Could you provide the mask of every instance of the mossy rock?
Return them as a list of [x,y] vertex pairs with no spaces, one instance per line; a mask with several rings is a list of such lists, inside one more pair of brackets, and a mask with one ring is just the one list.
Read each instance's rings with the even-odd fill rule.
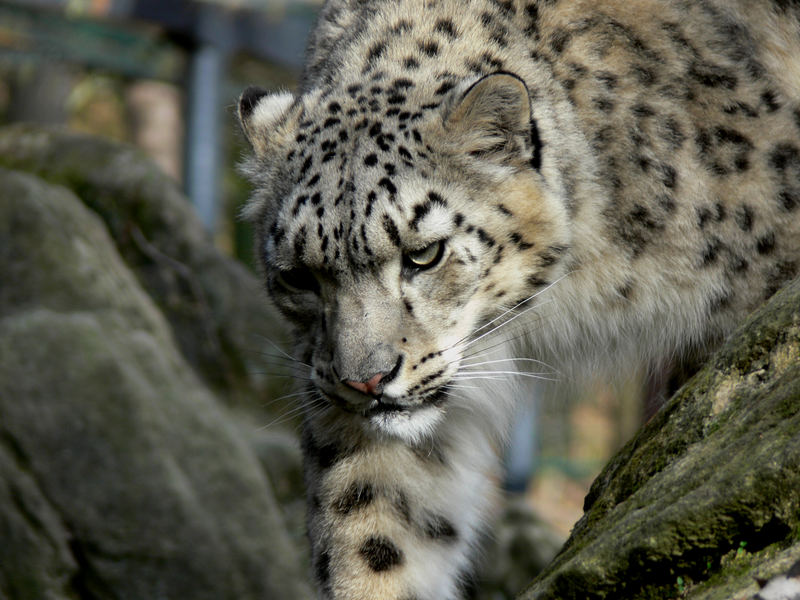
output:
[[265,399],[283,387],[284,378],[273,379],[264,374],[283,370],[264,356],[275,352],[271,341],[281,340],[287,335],[282,322],[270,308],[258,278],[242,265],[218,252],[178,185],[137,150],[117,143],[85,135],[27,125],[16,125],[0,130],[0,166],[29,173],[72,190],[81,201],[103,220],[119,253],[167,319],[182,353],[203,380],[232,405],[263,405]]
[[0,597],[18,600],[79,598],[149,600],[153,598],[232,599],[311,598],[306,571],[284,523],[269,481],[237,413],[218,400],[183,355],[169,323],[117,251],[104,223],[67,188],[46,183],[30,175],[0,169],[0,504]]
[[594,483],[585,501],[585,513],[559,555],[521,596],[525,599],[682,598],[710,600],[749,597],[757,591],[756,577],[766,579],[782,572],[800,555],[800,279],[786,286],[741,326],[696,376],[691,379],[644,429],[614,457]]

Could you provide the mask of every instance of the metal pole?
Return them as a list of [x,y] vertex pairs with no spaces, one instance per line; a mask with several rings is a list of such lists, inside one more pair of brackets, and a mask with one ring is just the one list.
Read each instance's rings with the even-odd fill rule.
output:
[[201,43],[192,56],[189,75],[188,98],[186,169],[185,185],[187,193],[207,230],[213,234],[216,230],[219,214],[219,198],[220,194],[219,175],[220,165],[219,114],[220,110],[219,95],[223,73],[223,52],[217,47],[209,43]]
[[222,111],[221,97],[228,55],[233,43],[234,33],[231,13],[213,5],[199,4],[196,24],[194,30],[197,46],[191,58],[188,87],[187,145],[185,175],[186,190],[207,230],[213,234],[217,229],[220,212],[221,185],[220,180],[222,145],[220,130]]
[[539,431],[538,407],[539,395],[539,387],[534,387],[533,397],[518,407],[518,411],[511,434],[509,446],[505,457],[506,473],[505,489],[514,492],[521,492],[525,490],[538,461]]

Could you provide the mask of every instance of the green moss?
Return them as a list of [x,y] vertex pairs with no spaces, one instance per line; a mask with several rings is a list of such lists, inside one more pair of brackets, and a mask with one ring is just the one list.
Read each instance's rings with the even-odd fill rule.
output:
[[[645,428],[615,456],[593,485],[586,502],[586,512],[560,555],[521,597],[541,600],[582,597],[590,590],[598,597],[619,599],[697,597],[710,580],[732,581],[745,586],[751,583],[744,575],[776,552],[796,542],[800,499],[800,365],[786,357],[799,355],[800,337],[796,324],[800,319],[800,281],[796,281],[778,294],[746,324]],[[684,586],[675,585],[680,576]]]

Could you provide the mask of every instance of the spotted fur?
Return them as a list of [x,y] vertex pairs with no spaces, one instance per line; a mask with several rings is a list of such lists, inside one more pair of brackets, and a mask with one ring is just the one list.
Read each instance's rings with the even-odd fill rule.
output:
[[495,510],[498,452],[522,386],[503,372],[528,369],[522,355],[568,371],[645,361],[654,365],[679,353],[705,354],[753,309],[799,272],[800,250],[800,13],[793,3],[757,0],[329,0],[311,37],[302,82],[296,95],[249,88],[240,100],[240,119],[255,152],[248,166],[256,191],[246,213],[256,225],[259,253],[272,300],[297,327],[298,354],[310,367],[310,379],[321,401],[311,401],[303,432],[313,563],[322,598],[338,599],[459,599],[462,575],[469,572],[480,531]]

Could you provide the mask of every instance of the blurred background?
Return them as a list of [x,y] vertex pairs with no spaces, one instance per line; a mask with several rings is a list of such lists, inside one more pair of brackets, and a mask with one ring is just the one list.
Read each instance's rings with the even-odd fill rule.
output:
[[236,211],[247,196],[247,189],[236,174],[235,165],[244,151],[235,120],[235,101],[242,89],[254,81],[267,88],[291,89],[302,63],[305,40],[322,0],[23,0],[0,2],[0,123],[29,122],[63,126],[138,146],[186,190],[202,220],[221,248],[249,262],[251,245],[235,218]]
[[[253,84],[270,89],[292,89],[302,64],[305,40],[323,0],[0,0],[0,127],[23,123],[57,127],[135,146],[182,188],[217,250],[254,270],[251,230],[236,216],[250,193],[235,167],[247,150],[235,119],[235,102],[242,89]],[[509,456],[508,492],[533,510],[558,539],[562,540],[582,513],[582,502],[591,481],[609,457],[637,431],[646,413],[642,377],[635,372],[621,376],[622,383],[564,382],[552,389],[541,389],[531,406],[522,411]],[[256,425],[295,434],[298,421],[290,415],[293,403],[262,396],[252,399]],[[287,392],[281,385],[265,387],[275,398]],[[269,365],[262,370],[269,379]]]

